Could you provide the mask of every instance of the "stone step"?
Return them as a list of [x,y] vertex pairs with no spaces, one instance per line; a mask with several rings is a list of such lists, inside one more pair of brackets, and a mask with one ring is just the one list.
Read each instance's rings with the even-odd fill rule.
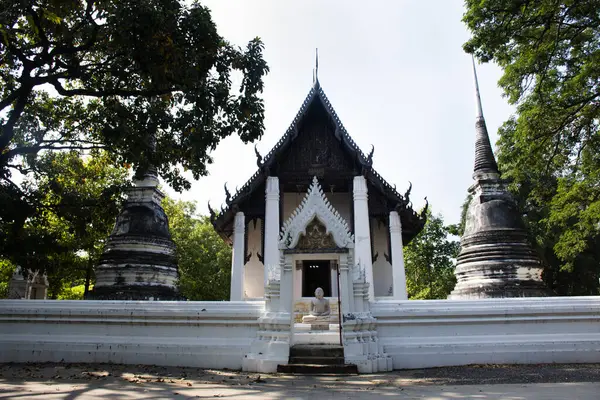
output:
[[311,364],[289,364],[285,365],[278,365],[277,372],[283,373],[296,374],[318,375],[323,374],[339,374],[343,375],[352,374],[358,374],[358,370],[356,365],[352,364],[321,365]]
[[289,364],[300,364],[321,365],[337,365],[344,364],[344,357],[334,357],[312,356],[304,356],[300,357],[290,357]]
[[343,359],[344,355],[344,351],[342,346],[330,345],[295,345],[290,348],[290,357],[340,357]]

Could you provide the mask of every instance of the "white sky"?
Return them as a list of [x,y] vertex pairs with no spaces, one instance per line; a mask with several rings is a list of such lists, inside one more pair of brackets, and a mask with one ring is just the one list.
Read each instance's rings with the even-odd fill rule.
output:
[[[265,134],[258,144],[259,152],[264,156],[288,128],[311,87],[315,56],[315,48],[319,48],[319,81],[346,129],[363,151],[369,152],[371,144],[375,145],[374,168],[402,194],[411,180],[413,184],[412,198],[414,208],[420,210],[427,195],[435,213],[442,213],[447,224],[458,222],[462,203],[471,184],[474,155],[475,99],[470,56],[464,53],[461,46],[470,37],[462,21],[463,5],[462,0],[340,1],[309,0],[297,1],[265,0],[203,0],[203,4],[209,7],[220,34],[234,44],[242,46],[258,35],[265,44],[264,56],[270,68],[263,95],[266,111]],[[245,145],[235,136],[222,141],[213,154],[214,162],[209,168],[210,175],[193,182],[190,191],[178,195],[166,187],[168,195],[186,200],[197,200],[199,213],[207,214],[207,200],[216,209],[225,201],[223,185],[226,181],[232,194],[257,170],[253,144]],[[496,130],[512,113],[496,84],[502,73],[496,65],[477,66],[484,113],[493,144],[497,139]]]

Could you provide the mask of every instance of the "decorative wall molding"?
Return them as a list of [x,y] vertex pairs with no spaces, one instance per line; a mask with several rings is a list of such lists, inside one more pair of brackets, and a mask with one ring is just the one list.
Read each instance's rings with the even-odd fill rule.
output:
[[583,297],[510,298],[460,301],[456,300],[380,300],[371,304],[372,315],[376,318],[379,341],[387,355],[392,356],[394,369],[417,368],[464,365],[477,363],[506,364],[569,363],[600,363],[600,296]]
[[[278,363],[287,363],[289,348],[291,315],[274,311],[278,309],[279,284],[271,284],[268,289],[272,310],[266,310],[264,301],[248,302],[76,301],[0,300],[0,362],[87,362],[243,369],[249,371],[274,371]],[[344,313],[344,342],[346,361],[359,364],[361,372],[387,371],[391,357],[394,369],[435,367],[479,363],[513,364],[562,363],[600,363],[600,296],[574,297],[517,298],[462,301],[442,300],[415,300],[405,301],[383,300],[368,302],[366,283],[354,283],[353,310]]]
[[0,362],[57,362],[76,363],[80,362],[179,366],[241,369],[244,356],[250,351],[251,343],[259,328],[258,318],[264,312],[265,301],[249,302],[174,302],[152,301],[68,301],[0,300]]
[[335,208],[330,204],[321,187],[315,175],[305,197],[297,208],[293,212],[291,216],[283,225],[280,237],[279,244],[279,249],[292,249],[296,247],[301,235],[306,235],[306,228],[315,217],[327,228],[327,234],[331,234],[336,245],[340,248],[354,248],[354,238],[350,231],[348,224]]

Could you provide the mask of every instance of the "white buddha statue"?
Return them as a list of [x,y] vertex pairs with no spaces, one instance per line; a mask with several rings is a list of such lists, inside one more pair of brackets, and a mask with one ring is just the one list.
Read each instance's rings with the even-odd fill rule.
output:
[[313,324],[322,322],[323,323],[329,323],[330,317],[330,307],[329,300],[324,298],[324,292],[322,288],[318,287],[315,291],[315,297],[311,301],[310,310],[310,314],[303,317],[302,322],[307,323]]

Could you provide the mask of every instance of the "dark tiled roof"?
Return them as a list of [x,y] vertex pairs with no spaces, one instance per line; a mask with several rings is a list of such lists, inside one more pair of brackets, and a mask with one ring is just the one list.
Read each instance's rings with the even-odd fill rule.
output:
[[257,151],[259,168],[245,184],[232,196],[226,202],[226,207],[222,208],[218,216],[211,219],[216,230],[226,239],[223,231],[231,222],[239,204],[251,195],[253,191],[265,181],[267,176],[265,172],[274,162],[282,150],[288,147],[298,134],[300,123],[307,112],[311,103],[317,99],[321,101],[335,126],[335,136],[345,144],[346,149],[354,154],[365,170],[365,175],[368,181],[384,193],[394,204],[398,204],[404,211],[400,218],[410,218],[410,224],[403,220],[403,226],[408,225],[415,225],[416,231],[413,236],[421,230],[425,222],[425,213],[419,215],[410,208],[409,201],[396,191],[395,186],[390,185],[372,166],[373,151],[367,155],[361,150],[348,133],[340,120],[323,90],[318,80],[316,80],[291,124],[285,133],[268,153],[261,159]]

